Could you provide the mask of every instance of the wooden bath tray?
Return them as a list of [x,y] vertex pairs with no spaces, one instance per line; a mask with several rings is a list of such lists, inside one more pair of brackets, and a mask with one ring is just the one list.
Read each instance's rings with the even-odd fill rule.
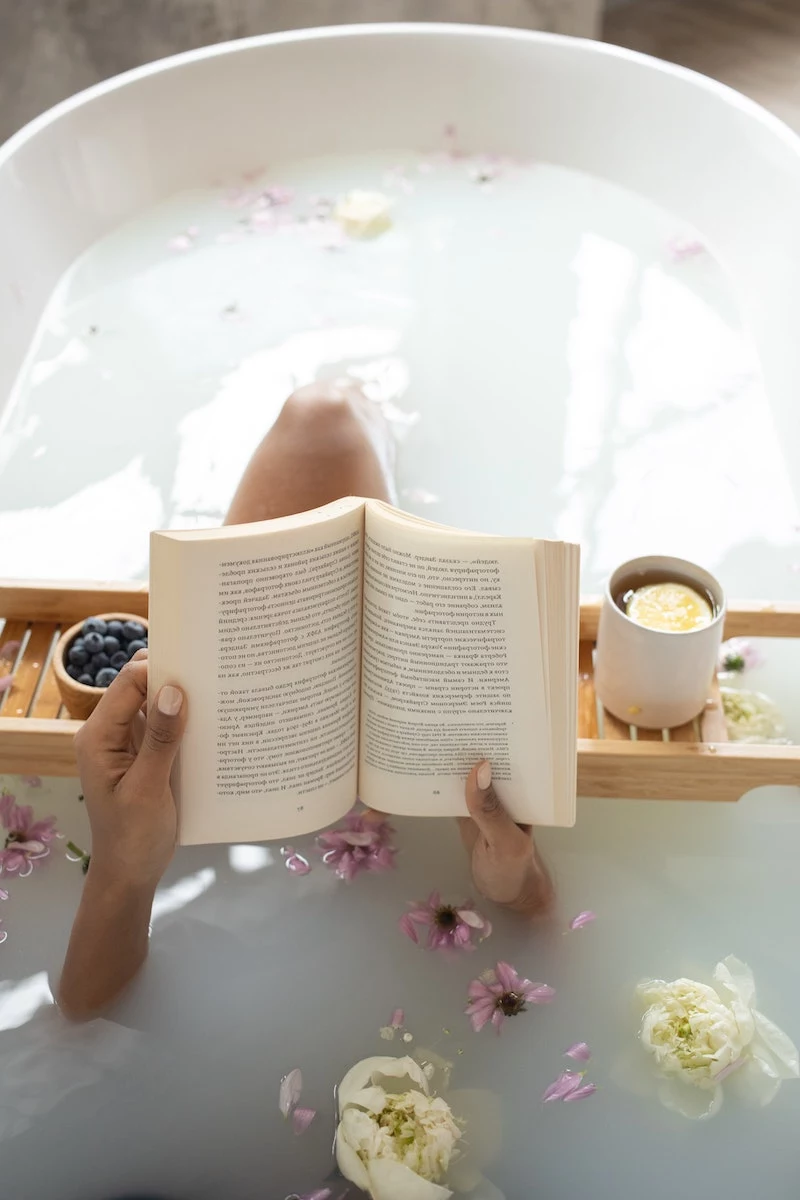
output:
[[[728,742],[716,684],[712,688],[708,706],[697,722],[668,731],[635,730],[600,710],[593,685],[592,655],[600,609],[600,600],[587,598],[581,604],[578,731],[578,795],[654,799],[734,800],[757,786],[800,784],[800,746],[747,745]],[[84,617],[101,611],[124,611],[147,617],[148,597],[146,584],[92,584],[69,586],[61,584],[20,583],[0,585],[0,644],[19,641],[22,645],[12,664],[14,684],[0,699],[0,773],[75,776],[76,770],[72,740],[81,723],[66,717],[50,663],[59,632]],[[763,601],[732,604],[726,620],[725,637],[800,637],[800,604],[770,604]],[[0,675],[9,671],[9,663],[0,667]]]

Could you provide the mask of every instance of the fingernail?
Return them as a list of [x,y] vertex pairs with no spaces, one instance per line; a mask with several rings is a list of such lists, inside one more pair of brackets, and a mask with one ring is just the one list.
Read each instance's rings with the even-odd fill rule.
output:
[[490,787],[492,780],[492,773],[490,761],[484,761],[477,770],[477,784],[480,790],[486,790]]
[[172,717],[176,716],[179,712],[182,706],[183,700],[183,694],[180,689],[170,685],[166,685],[160,691],[157,698],[157,706],[159,711],[164,715]]

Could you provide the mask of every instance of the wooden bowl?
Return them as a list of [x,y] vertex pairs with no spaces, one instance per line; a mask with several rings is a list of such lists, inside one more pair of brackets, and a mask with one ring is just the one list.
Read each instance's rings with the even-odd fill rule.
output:
[[[62,634],[57,644],[53,658],[53,668],[58,686],[63,702],[72,718],[77,719],[85,719],[89,717],[107,689],[82,684],[68,676],[65,666],[65,655],[72,643],[81,632],[85,617]],[[87,614],[87,616],[97,616],[106,621],[117,620],[123,622],[128,620],[135,621],[148,630],[148,620],[136,614],[115,612],[111,613]]]

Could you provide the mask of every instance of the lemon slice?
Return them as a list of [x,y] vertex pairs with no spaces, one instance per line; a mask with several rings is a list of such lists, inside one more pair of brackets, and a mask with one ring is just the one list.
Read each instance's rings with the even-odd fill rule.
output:
[[627,604],[626,613],[633,621],[647,628],[669,632],[686,632],[707,626],[713,619],[712,609],[707,600],[688,586],[676,583],[666,582],[642,587],[634,592]]

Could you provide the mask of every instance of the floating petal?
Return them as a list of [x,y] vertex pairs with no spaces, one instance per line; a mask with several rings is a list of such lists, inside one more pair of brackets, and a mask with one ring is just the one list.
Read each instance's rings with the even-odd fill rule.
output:
[[576,1061],[587,1062],[591,1059],[591,1052],[589,1046],[584,1042],[577,1042],[571,1046],[564,1052],[566,1056],[571,1058]]
[[542,1101],[546,1103],[561,1100],[581,1087],[583,1078],[582,1072],[563,1071],[555,1081],[548,1086],[542,1096]]
[[299,1136],[306,1131],[312,1122],[316,1115],[316,1110],[310,1108],[296,1107],[292,1115],[293,1131],[295,1135]]
[[287,1117],[293,1108],[297,1105],[302,1091],[303,1081],[300,1069],[294,1069],[281,1079],[279,1094],[279,1109],[283,1116]]
[[589,1083],[562,1097],[565,1103],[586,1098],[592,1095],[596,1092],[597,1088],[594,1083]]
[[569,922],[569,930],[574,931],[580,929],[596,920],[596,913],[590,910],[587,910],[580,913]]

